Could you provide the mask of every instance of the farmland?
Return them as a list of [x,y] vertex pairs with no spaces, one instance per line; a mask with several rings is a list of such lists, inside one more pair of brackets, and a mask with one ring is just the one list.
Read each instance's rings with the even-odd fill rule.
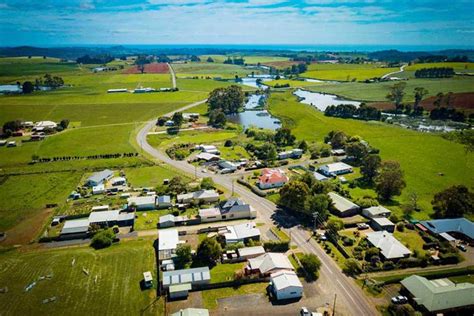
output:
[[[150,239],[125,242],[100,251],[87,247],[74,248],[70,249],[30,251],[24,252],[12,251],[0,254],[0,284],[8,287],[9,291],[0,296],[0,303],[3,312],[8,315],[59,314],[79,315],[88,314],[103,314],[106,310],[108,314],[138,314],[152,303],[155,303],[147,310],[148,314],[161,314],[162,301],[153,302],[156,296],[154,290],[141,291],[140,286],[143,271],[155,271],[154,250]],[[23,291],[25,287],[40,277],[51,274],[51,278],[40,281],[28,292]],[[42,300],[56,296],[56,301],[48,304],[43,304]],[[83,268],[89,271],[89,276],[83,272]],[[76,264],[71,265],[74,259]]]
[[361,81],[376,77],[380,77],[388,73],[398,70],[398,68],[388,68],[378,64],[319,64],[313,63],[308,67],[308,71],[301,74],[302,77],[326,80],[349,81]]
[[198,63],[193,61],[192,63],[180,64],[172,64],[178,78],[198,76],[211,77],[233,78],[237,75],[242,77],[247,75],[251,73],[252,71],[241,66],[228,64],[205,63],[203,62]]

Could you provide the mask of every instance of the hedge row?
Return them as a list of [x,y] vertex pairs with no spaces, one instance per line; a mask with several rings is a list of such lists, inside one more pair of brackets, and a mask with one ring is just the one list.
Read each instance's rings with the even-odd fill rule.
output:
[[263,191],[252,185],[244,180],[239,178],[237,181],[240,184],[245,186],[250,189],[253,193],[261,197],[266,197],[267,195],[267,193]]

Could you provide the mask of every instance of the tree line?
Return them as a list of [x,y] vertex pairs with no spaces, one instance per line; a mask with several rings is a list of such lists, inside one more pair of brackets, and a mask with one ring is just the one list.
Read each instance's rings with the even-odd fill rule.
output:
[[348,104],[332,105],[326,108],[325,113],[326,116],[338,117],[343,118],[352,118],[364,120],[381,120],[381,111],[374,107],[368,106],[363,103],[358,107],[354,106],[356,105]]
[[447,67],[435,67],[433,68],[425,68],[419,69],[415,71],[415,77],[418,78],[450,78],[454,76],[455,74],[453,68]]
[[32,161],[44,163],[45,162],[63,161],[78,160],[82,160],[87,159],[85,160],[107,159],[127,157],[134,157],[138,156],[138,153],[116,153],[114,154],[105,154],[85,156],[68,156],[46,157],[40,157],[36,155],[32,155]]
[[114,60],[113,56],[106,54],[102,54],[104,55],[98,55],[94,56],[86,55],[80,57],[75,60],[79,64],[106,64]]

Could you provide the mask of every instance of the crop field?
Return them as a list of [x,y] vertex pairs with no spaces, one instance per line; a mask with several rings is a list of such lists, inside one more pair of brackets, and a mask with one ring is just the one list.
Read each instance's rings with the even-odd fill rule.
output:
[[431,201],[435,193],[454,184],[463,184],[469,187],[474,185],[474,154],[466,152],[462,145],[447,140],[438,135],[422,133],[384,124],[379,122],[367,122],[349,119],[343,119],[327,117],[322,113],[307,105],[299,104],[289,91],[284,93],[274,93],[269,101],[271,113],[282,119],[284,126],[290,127],[298,139],[304,139],[308,141],[322,141],[325,135],[332,130],[341,130],[350,135],[358,135],[380,150],[380,154],[383,160],[395,160],[399,162],[404,172],[407,185],[400,197],[395,200],[393,208],[397,209],[397,203],[407,202],[410,193],[415,191],[419,198],[419,204],[423,211],[419,213],[414,213],[414,217],[421,219],[427,218],[431,213]]
[[[124,241],[107,249],[97,251],[89,247],[83,247],[68,249],[45,250],[33,252],[22,252],[12,251],[0,254],[0,285],[8,287],[8,292],[0,296],[0,304],[5,315],[32,315],[65,314],[71,315],[98,314],[116,315],[121,314],[136,315],[143,311],[146,314],[163,314],[162,301],[155,301],[156,293],[154,289],[141,291],[140,284],[144,271],[151,271],[155,276],[155,256],[151,240]],[[25,287],[34,281],[38,282],[30,291],[25,292]],[[56,301],[44,304],[42,300],[56,297]],[[38,280],[41,276],[48,276],[52,279]],[[89,274],[84,273],[84,268]]]
[[271,62],[266,61],[261,64],[264,64],[266,66],[273,67],[277,69],[283,69],[293,66],[291,65],[296,65],[300,63],[301,62],[287,60],[285,61],[269,61]]
[[[152,63],[150,64],[145,64],[143,73],[152,74],[164,74],[169,73],[169,68],[167,64],[165,63]],[[134,66],[125,70],[123,73],[128,74],[140,74],[142,70],[139,70],[138,66]]]
[[349,81],[362,81],[371,78],[382,76],[393,71],[396,71],[400,68],[386,68],[379,64],[321,64],[313,63],[308,67],[308,71],[301,74],[301,77],[313,78],[318,79],[326,80]]
[[[217,88],[222,87],[226,87],[236,83],[235,82],[219,81],[214,80],[210,79],[191,79],[177,78],[177,85],[181,92],[203,92],[207,93]],[[250,87],[242,86],[244,90],[250,89]],[[208,96],[206,95],[203,99]]]
[[252,71],[241,66],[236,65],[213,63],[207,63],[201,62],[199,63],[175,64],[172,65],[176,73],[179,78],[196,76],[211,77],[233,78],[236,75],[241,76],[245,76],[251,73]]
[[426,68],[435,68],[446,67],[453,68],[455,72],[464,72],[468,73],[470,72],[474,72],[474,63],[464,62],[440,62],[438,63],[423,63],[413,64],[406,67],[405,68],[406,71],[415,71],[419,69]]
[[233,55],[200,55],[201,62],[206,62],[206,61],[210,56],[214,61],[214,63],[223,63],[229,57],[243,57],[245,61],[246,64],[254,64],[261,63],[261,64],[269,62],[278,62],[287,61],[290,59],[286,57],[272,56],[260,56],[256,55],[248,56],[236,54]]

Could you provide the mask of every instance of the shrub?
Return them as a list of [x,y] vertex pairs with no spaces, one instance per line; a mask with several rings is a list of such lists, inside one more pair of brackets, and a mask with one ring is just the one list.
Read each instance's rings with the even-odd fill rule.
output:
[[232,147],[233,145],[233,141],[229,139],[230,140],[226,140],[224,144],[225,147]]
[[393,262],[391,261],[385,261],[383,264],[383,270],[391,270],[395,268],[395,266]]
[[391,222],[392,221],[393,223],[397,223],[401,220],[400,219],[396,214],[392,214],[389,218]]
[[397,231],[402,232],[403,232],[405,227],[404,223],[400,222],[396,225]]
[[355,240],[351,238],[347,237],[345,237],[344,236],[343,241],[344,246],[352,246],[355,242]]
[[343,272],[349,275],[353,276],[361,273],[361,271],[362,271],[358,261],[355,259],[350,258],[345,261],[343,269]]
[[265,242],[263,246],[266,251],[271,252],[285,252],[289,250],[289,241],[268,241],[270,242]]
[[184,268],[192,259],[191,248],[191,246],[186,244],[180,244],[176,249],[176,256],[175,261],[178,269]]
[[371,261],[372,257],[377,256],[379,256],[380,252],[380,250],[379,249],[375,247],[371,247],[365,251],[365,260],[369,262]]
[[321,262],[316,255],[312,254],[306,254],[301,257],[300,261],[303,268],[306,272],[306,273],[308,280],[312,280],[313,281],[317,279],[318,277],[318,272],[321,266]]
[[112,245],[115,235],[111,229],[106,229],[108,230],[103,230],[95,234],[91,241],[91,242],[90,246],[94,248],[95,249],[101,249],[106,248]]

